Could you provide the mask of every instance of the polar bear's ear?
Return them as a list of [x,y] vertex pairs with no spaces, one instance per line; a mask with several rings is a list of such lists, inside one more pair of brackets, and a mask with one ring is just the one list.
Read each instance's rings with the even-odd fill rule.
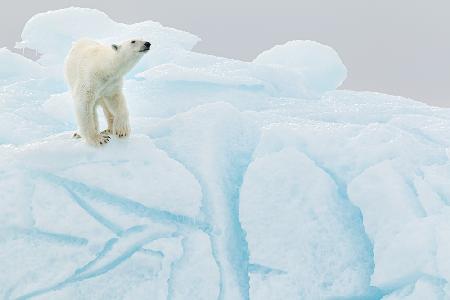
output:
[[115,44],[113,44],[112,47],[116,52],[119,48],[119,46]]

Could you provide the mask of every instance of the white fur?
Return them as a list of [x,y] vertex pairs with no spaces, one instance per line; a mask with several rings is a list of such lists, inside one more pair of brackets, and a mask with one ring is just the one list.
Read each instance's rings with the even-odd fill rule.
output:
[[[125,99],[122,91],[123,77],[140,59],[146,51],[145,41],[135,39],[125,42],[120,45],[111,45],[107,46],[91,40],[84,39],[75,42],[65,62],[65,77],[70,87],[75,105],[76,115],[80,134],[91,145],[106,144],[109,140],[108,134],[115,134],[120,137],[124,137],[130,134],[128,111]],[[108,127],[104,132],[99,133],[96,108],[99,104],[102,108],[108,123]]]

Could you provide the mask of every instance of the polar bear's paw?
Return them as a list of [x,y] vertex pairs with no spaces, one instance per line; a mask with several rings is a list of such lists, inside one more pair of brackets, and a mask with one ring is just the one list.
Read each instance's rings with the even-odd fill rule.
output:
[[113,131],[115,135],[116,135],[120,138],[128,136],[130,133],[130,129],[129,125],[127,121],[123,121],[119,120],[117,121],[115,120]]
[[87,139],[87,142],[92,145],[96,146],[100,146],[106,144],[110,141],[110,136],[105,134],[100,134],[102,133],[98,134],[93,137]]

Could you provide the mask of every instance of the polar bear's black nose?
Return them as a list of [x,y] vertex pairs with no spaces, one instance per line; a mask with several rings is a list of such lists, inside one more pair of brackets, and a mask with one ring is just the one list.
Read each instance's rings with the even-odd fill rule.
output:
[[149,48],[151,44],[149,42],[145,42],[144,45],[148,48]]

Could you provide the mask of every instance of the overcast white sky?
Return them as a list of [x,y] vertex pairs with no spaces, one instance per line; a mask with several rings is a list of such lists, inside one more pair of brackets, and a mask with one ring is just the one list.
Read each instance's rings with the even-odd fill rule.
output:
[[97,8],[105,12],[116,21],[131,23],[150,19],[166,25],[191,32],[201,37],[203,41],[196,47],[196,51],[244,60],[252,60],[258,53],[275,45],[294,39],[311,39],[330,45],[338,52],[349,70],[349,76],[343,87],[348,89],[377,91],[414,98],[433,105],[450,106],[450,0],[444,0],[302,0],[281,0],[273,1],[241,0],[213,1],[201,0],[179,1],[168,0],[162,1],[129,0],[125,1],[101,0],[37,0],[4,0],[0,6],[0,46],[12,47],[18,41],[24,24],[32,15],[49,10],[72,6]]

